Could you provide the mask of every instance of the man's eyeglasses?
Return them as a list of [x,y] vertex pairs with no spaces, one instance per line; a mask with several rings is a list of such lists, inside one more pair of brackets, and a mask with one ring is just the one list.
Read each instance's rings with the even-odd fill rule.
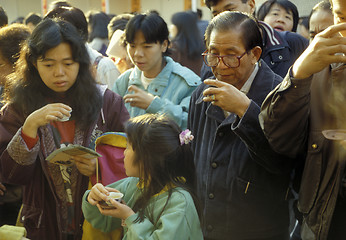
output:
[[248,51],[246,51],[242,54],[239,56],[234,55],[232,54],[228,55],[224,55],[222,56],[210,53],[209,54],[207,49],[206,51],[202,53],[203,58],[206,65],[210,67],[215,67],[219,64],[220,60],[221,59],[224,64],[228,67],[232,68],[236,68],[240,66],[240,60],[244,55],[248,53]]

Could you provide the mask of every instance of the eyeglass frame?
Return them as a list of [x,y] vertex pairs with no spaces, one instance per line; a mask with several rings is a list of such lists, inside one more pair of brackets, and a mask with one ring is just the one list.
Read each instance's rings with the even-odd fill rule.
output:
[[[238,68],[240,65],[240,61],[243,56],[245,56],[246,53],[247,55],[249,51],[247,50],[242,54],[240,56],[236,56],[235,54],[224,55],[220,55],[209,53],[208,54],[208,50],[206,50],[201,54],[203,57],[203,59],[206,65],[210,67],[215,67],[220,63],[220,59],[221,59],[224,65],[230,68]],[[235,67],[230,66],[224,62],[223,57],[233,56],[237,58],[238,60],[238,65]],[[212,55],[218,58],[217,64],[213,66],[212,66],[208,64],[206,59],[205,59],[207,55]]]

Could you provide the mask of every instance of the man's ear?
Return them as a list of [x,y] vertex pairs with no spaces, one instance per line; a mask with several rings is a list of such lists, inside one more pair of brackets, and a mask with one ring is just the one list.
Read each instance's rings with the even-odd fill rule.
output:
[[253,64],[254,64],[259,61],[262,51],[262,50],[259,46],[255,46],[257,47],[254,47],[251,51],[254,57],[253,60],[254,61]]

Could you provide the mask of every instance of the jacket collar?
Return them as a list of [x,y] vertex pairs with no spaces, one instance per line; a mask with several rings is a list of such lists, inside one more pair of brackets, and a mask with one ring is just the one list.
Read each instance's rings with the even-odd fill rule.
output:
[[[164,58],[167,64],[166,65],[161,71],[153,80],[149,85],[154,84],[156,85],[167,86],[169,81],[169,78],[171,74],[173,67],[173,60],[169,57],[165,56]],[[131,73],[129,77],[129,85],[133,85],[142,86],[141,77],[142,72],[139,68],[135,66],[134,70]]]

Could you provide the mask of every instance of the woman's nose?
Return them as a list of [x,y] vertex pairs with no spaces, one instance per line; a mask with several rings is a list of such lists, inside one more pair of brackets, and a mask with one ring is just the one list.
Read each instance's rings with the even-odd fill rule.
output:
[[64,75],[64,70],[62,65],[61,64],[57,64],[57,65],[54,70],[54,76],[60,76]]

